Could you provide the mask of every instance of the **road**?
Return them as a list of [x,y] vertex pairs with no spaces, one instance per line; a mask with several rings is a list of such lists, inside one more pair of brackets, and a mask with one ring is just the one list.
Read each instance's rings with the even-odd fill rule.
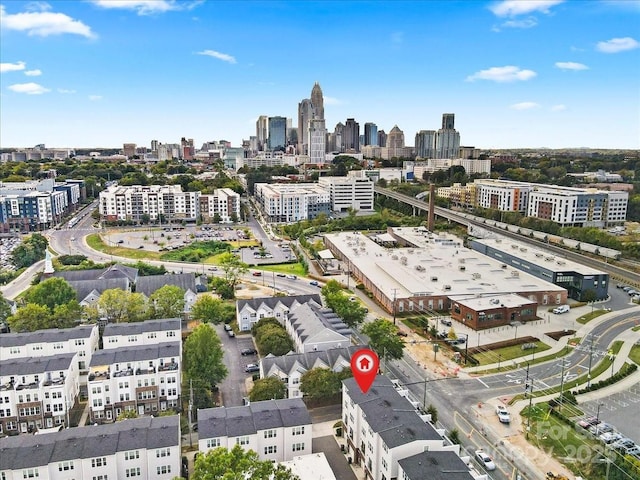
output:
[[228,370],[228,375],[219,386],[222,397],[222,404],[227,407],[232,406],[239,406],[243,405],[243,397],[247,397],[246,379],[251,377],[252,374],[244,371],[245,366],[250,363],[258,363],[258,355],[242,356],[240,352],[245,348],[255,348],[252,336],[248,335],[241,335],[231,338],[224,330],[222,325],[216,325],[215,329],[221,339],[224,356],[223,360]]

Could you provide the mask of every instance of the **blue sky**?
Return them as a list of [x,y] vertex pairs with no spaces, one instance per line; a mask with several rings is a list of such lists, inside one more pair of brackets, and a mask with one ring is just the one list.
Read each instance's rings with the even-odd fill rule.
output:
[[485,148],[549,147],[640,148],[640,1],[635,0],[401,1],[240,1],[96,0],[33,2],[0,1],[0,147],[45,145],[52,147],[120,147],[125,141],[149,146],[152,139],[175,144],[182,137],[193,138],[198,148],[204,141],[226,139],[236,146],[255,133],[255,119],[260,115],[290,117],[296,127],[298,102],[308,97],[316,80],[324,91],[327,129],[353,116],[361,125],[372,121],[387,132],[396,124],[404,131],[406,144],[413,145],[416,131],[440,129],[442,113],[455,113],[462,144]]

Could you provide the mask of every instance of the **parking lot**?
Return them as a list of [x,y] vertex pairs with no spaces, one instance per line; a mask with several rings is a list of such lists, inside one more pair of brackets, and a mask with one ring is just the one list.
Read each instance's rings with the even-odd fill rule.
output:
[[22,239],[18,237],[12,237],[8,238],[0,238],[0,270],[5,271],[11,271],[15,270],[14,266],[11,260],[11,256],[13,251],[16,247],[20,245]]
[[591,401],[580,406],[588,416],[598,416],[599,419],[614,426],[623,435],[632,439],[638,444],[640,444],[640,419],[637,414],[640,404],[640,382],[626,391],[612,394],[603,399]]

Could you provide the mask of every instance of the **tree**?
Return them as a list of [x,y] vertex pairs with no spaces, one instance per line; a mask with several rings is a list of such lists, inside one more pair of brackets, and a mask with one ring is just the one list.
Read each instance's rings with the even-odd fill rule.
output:
[[214,330],[207,324],[201,324],[193,330],[186,340],[184,346],[184,371],[187,379],[212,387],[225,378],[228,372],[226,367],[223,362],[223,352],[220,339]]
[[0,323],[1,323],[7,320],[7,319],[11,314],[11,308],[9,303],[8,302],[4,297],[2,292],[0,290]]
[[260,379],[254,382],[254,386],[249,394],[250,401],[260,401],[274,399],[283,399],[286,395],[286,387],[282,380],[276,377],[271,376],[266,378]]
[[229,252],[227,252],[220,255],[219,260],[219,264],[224,273],[222,277],[229,288],[234,291],[242,275],[248,272],[248,265],[244,263],[235,255]]
[[209,294],[205,294],[200,296],[193,305],[191,309],[191,318],[204,322],[209,323],[217,324],[224,320],[223,318],[224,314],[224,302],[221,300],[216,298]]
[[265,325],[258,330],[256,336],[256,340],[263,355],[272,354],[276,356],[282,356],[294,349],[293,342],[292,340],[284,328],[280,325]]
[[138,414],[137,414],[136,410],[130,409],[129,410],[125,410],[121,412],[118,416],[116,420],[120,421],[128,419],[133,419],[138,418]]
[[393,359],[399,359],[403,357],[404,343],[397,334],[399,330],[393,323],[385,319],[379,318],[367,324],[362,328],[362,332],[369,337],[369,344],[381,357]]
[[353,328],[362,323],[363,322],[367,312],[358,302],[351,301],[343,295],[334,303],[334,311],[347,325]]
[[245,480],[249,478],[253,480],[301,480],[284,466],[275,464],[268,460],[260,461],[257,453],[252,450],[244,450],[239,445],[235,445],[232,450],[222,447],[218,447],[198,456],[196,460],[192,480]]
[[44,258],[48,242],[46,238],[38,233],[34,233],[23,241],[19,246],[14,249],[11,255],[12,261],[17,268],[27,267]]
[[32,303],[29,303],[18,309],[14,315],[7,318],[12,332],[28,332],[50,328],[51,328],[51,313],[48,307]]
[[129,322],[136,322],[148,318],[147,313],[147,303],[143,295],[139,293],[133,293],[117,289],[108,289],[102,293],[97,303],[99,312],[106,317],[108,321],[112,323]]
[[170,285],[165,285],[157,290],[150,296],[149,300],[153,310],[153,314],[154,318],[172,318],[181,317],[184,311],[185,302],[184,297],[185,291],[178,286]]
[[57,305],[54,309],[52,319],[53,317],[53,323],[55,328],[71,328],[81,321],[83,314],[83,307],[79,304],[77,300],[74,299],[62,305]]
[[47,307],[52,314],[56,306],[65,304],[75,299],[76,295],[74,289],[62,278],[54,277],[45,280],[29,290],[25,296],[26,301]]
[[300,382],[300,390],[307,396],[318,399],[324,399],[340,393],[342,386],[342,380],[353,375],[348,367],[340,372],[334,372],[331,370],[323,368],[313,368],[302,375]]

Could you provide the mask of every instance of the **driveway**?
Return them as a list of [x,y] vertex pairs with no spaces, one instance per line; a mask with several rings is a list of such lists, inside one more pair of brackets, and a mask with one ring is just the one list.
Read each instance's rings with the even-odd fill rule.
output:
[[240,352],[245,348],[255,348],[251,335],[241,335],[231,338],[224,329],[222,324],[214,327],[221,340],[224,355],[223,360],[228,370],[228,375],[219,386],[222,399],[222,404],[226,407],[243,405],[243,397],[247,396],[246,380],[253,374],[243,372],[246,364],[253,363],[258,363],[259,359],[257,355],[246,356],[242,356]]
[[336,478],[342,480],[358,480],[348,463],[346,455],[342,453],[338,444],[332,435],[314,438],[312,439],[312,453],[323,452]]

